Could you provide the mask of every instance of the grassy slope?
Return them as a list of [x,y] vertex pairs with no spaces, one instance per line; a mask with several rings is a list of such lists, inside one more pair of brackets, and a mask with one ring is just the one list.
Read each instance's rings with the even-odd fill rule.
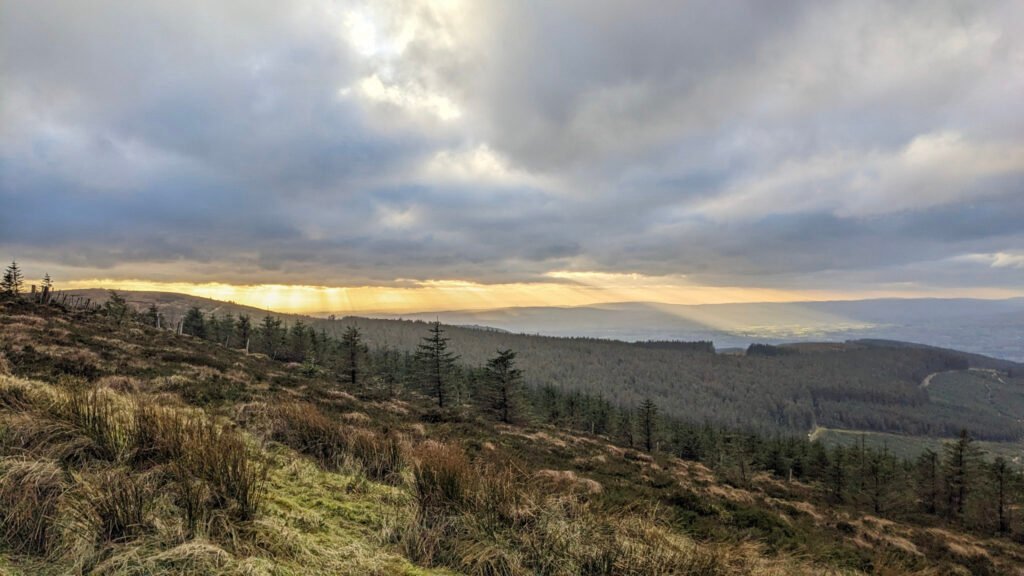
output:
[[[113,328],[98,320],[43,311],[7,309],[0,314],[0,348],[9,359],[0,361],[0,370],[16,372],[2,381],[51,391],[60,379],[87,377],[105,388],[132,391],[184,409],[188,403],[202,406],[208,415],[235,419],[271,461],[268,499],[256,523],[257,543],[239,547],[223,542],[150,536],[97,551],[114,573],[168,573],[214,567],[220,573],[315,574],[443,574],[447,571],[417,567],[405,558],[395,536],[414,513],[409,475],[396,486],[373,482],[353,466],[327,471],[278,442],[268,442],[259,419],[244,416],[289,398],[312,398],[337,418],[373,429],[399,430],[409,440],[413,457],[428,440],[460,444],[475,458],[513,462],[525,478],[550,478],[557,483],[586,487],[597,519],[622,517],[629,510],[653,508],[658,511],[653,534],[685,550],[694,545],[715,557],[722,574],[933,573],[952,573],[956,566],[994,565],[1001,572],[1024,561],[1024,551],[1007,541],[977,538],[930,527],[894,523],[816,504],[815,488],[760,477],[746,487],[729,486],[701,465],[661,455],[654,458],[610,444],[606,438],[569,434],[547,427],[499,427],[471,416],[437,424],[422,421],[423,408],[414,397],[403,401],[370,395],[355,397],[337,391],[334,385],[302,376],[289,367],[189,338],[137,327]],[[0,553],[0,571],[29,574],[66,572],[68,564]]]

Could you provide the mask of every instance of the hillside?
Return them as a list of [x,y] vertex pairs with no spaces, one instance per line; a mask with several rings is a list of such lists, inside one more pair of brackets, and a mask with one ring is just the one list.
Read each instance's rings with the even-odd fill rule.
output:
[[633,302],[576,307],[532,307],[485,310],[447,311],[405,315],[407,319],[433,320],[437,318],[448,324],[483,324],[515,332],[559,336],[583,336],[628,340],[713,340],[720,348],[745,347],[754,342],[777,343],[816,340],[839,341],[872,338],[884,338],[924,343],[1024,362],[1024,298],[997,300],[939,298],[906,298],[810,302],[685,305]]
[[[684,445],[671,441],[649,451],[622,443],[618,434],[587,433],[565,418],[545,416],[504,424],[480,409],[477,396],[440,413],[414,380],[396,390],[386,383],[383,358],[370,355],[363,385],[345,384],[331,368],[279,361],[145,325],[114,310],[69,310],[8,301],[0,306],[0,574],[510,574],[665,574],[708,575],[1009,574],[1024,564],[1024,548],[991,524],[987,493],[973,485],[964,517],[926,515],[900,464],[881,453],[863,452],[884,471],[882,490],[872,489],[855,460],[806,441],[761,439],[725,431],[674,428],[667,420],[658,429],[696,435],[700,454],[679,458]],[[836,465],[847,478],[836,492],[829,479]],[[1019,517],[1007,530],[1020,535]],[[567,407],[571,396],[551,400]]]
[[[447,326],[452,348],[467,364],[480,366],[498,349],[515,349],[530,384],[606,396],[618,404],[637,406],[645,397],[654,400],[665,413],[718,424],[776,432],[806,434],[816,427],[953,438],[965,427],[983,440],[1016,441],[1024,437],[1024,413],[993,414],[974,405],[953,406],[933,399],[928,390],[919,386],[929,374],[955,369],[982,368],[1004,371],[1010,393],[1024,398],[1024,365],[950,350],[874,340],[788,348],[799,352],[782,356],[734,356],[600,339],[550,337]],[[429,327],[424,321],[354,318],[331,320],[283,315],[285,322],[299,321],[338,338],[349,325],[359,326],[371,347],[413,351]],[[127,299],[141,307],[153,301],[174,316],[194,305],[209,313],[247,313],[257,320],[266,312],[181,295],[129,293]]]

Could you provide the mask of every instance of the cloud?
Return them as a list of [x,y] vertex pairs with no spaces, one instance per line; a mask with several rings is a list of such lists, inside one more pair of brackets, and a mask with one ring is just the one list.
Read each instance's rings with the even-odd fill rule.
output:
[[347,286],[397,284],[399,278],[501,283],[550,282],[552,273],[663,276],[704,284],[789,289],[895,286],[1019,288],[1024,238],[1024,116],[1017,111],[1024,86],[1024,6],[1010,0],[985,3],[885,2],[652,2],[642,5],[587,0],[540,4],[458,0],[175,2],[101,0],[80,6],[46,0],[12,0],[0,6],[0,246],[34,267],[48,267],[75,278],[118,277],[184,281]]

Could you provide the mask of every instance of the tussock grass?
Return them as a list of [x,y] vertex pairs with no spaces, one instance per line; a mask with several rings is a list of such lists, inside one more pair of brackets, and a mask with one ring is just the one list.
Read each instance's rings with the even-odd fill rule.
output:
[[474,487],[474,478],[476,473],[464,451],[458,446],[427,441],[418,447],[418,459],[413,468],[414,478],[414,491],[421,516],[430,516],[445,510],[460,510],[466,504]]
[[154,488],[149,478],[131,474],[121,469],[99,471],[92,480],[81,484],[72,505],[75,514],[84,526],[88,526],[101,542],[121,542],[132,539],[148,530],[147,516],[154,503]]
[[271,438],[313,458],[324,468],[335,469],[340,465],[347,451],[346,439],[342,427],[322,413],[315,405],[304,402],[282,402],[272,410],[272,419]]
[[236,519],[246,521],[255,518],[265,494],[268,465],[248,444],[241,434],[225,426],[207,421],[199,423],[191,428],[187,446],[181,459],[187,470],[197,477],[207,481],[211,489],[212,503],[215,507],[230,510]]
[[66,475],[54,461],[9,458],[0,460],[0,538],[5,548],[20,554],[47,555],[58,547],[60,531],[58,523],[64,496],[68,489]]
[[406,467],[405,446],[403,440],[395,434],[379,434],[364,430],[360,430],[350,435],[348,445],[351,453],[361,465],[363,471],[370,480],[397,485],[403,481],[402,472]]
[[49,412],[54,419],[73,428],[78,433],[89,441],[83,453],[77,456],[83,458],[93,458],[113,462],[122,461],[132,442],[133,429],[131,420],[124,404],[124,400],[111,390],[95,386],[74,386],[58,392],[56,402],[49,407]]
[[348,463],[355,463],[371,481],[397,484],[403,481],[402,473],[407,467],[405,443],[399,436],[346,426],[329,417],[313,404],[306,402],[283,402],[271,410],[272,421],[270,438],[312,458],[325,469],[338,471]]
[[125,573],[124,566],[139,566],[132,554],[153,555],[183,540],[206,534],[238,552],[253,548],[247,539],[267,539],[254,525],[266,495],[269,461],[244,433],[199,412],[158,405],[146,398],[123,394],[102,386],[54,386],[0,379],[0,447],[0,470],[0,550],[58,561],[70,571]]
[[30,388],[25,383],[12,379],[6,379],[0,380],[0,410],[23,411],[27,410],[34,405],[35,399]]

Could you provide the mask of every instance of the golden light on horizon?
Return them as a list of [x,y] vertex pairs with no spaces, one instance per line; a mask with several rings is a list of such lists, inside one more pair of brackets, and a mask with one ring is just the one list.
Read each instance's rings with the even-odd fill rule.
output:
[[[173,292],[231,302],[283,313],[403,313],[533,306],[583,306],[614,302],[648,302],[666,304],[708,304],[829,300],[846,300],[863,298],[936,296],[919,290],[878,290],[854,293],[822,290],[786,290],[750,287],[693,285],[682,276],[655,277],[636,274],[560,271],[547,274],[547,282],[487,284],[458,280],[405,281],[409,285],[336,287],[326,286],[269,284],[243,285],[211,282],[207,283],[165,282],[136,279],[95,279],[64,282],[61,287],[68,289],[94,288],[139,291]],[[1003,293],[973,292],[974,297],[1005,297]]]

